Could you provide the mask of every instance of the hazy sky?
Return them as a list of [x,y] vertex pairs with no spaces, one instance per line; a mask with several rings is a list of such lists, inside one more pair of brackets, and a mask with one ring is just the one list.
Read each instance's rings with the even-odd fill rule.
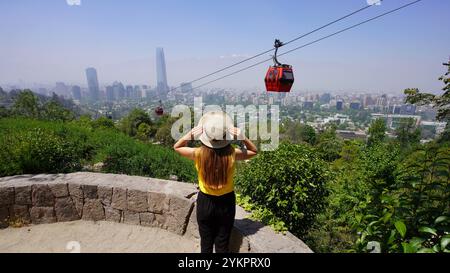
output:
[[[272,47],[274,38],[289,40],[366,5],[366,0],[279,0],[275,1],[255,0],[177,0],[81,0],[81,5],[68,5],[67,0],[0,0],[0,84],[15,83],[20,80],[27,82],[53,83],[59,81],[74,84],[86,85],[84,69],[91,66],[97,68],[100,83],[105,85],[117,80],[127,84],[146,84],[155,85],[155,48],[161,46],[165,51],[169,85],[177,85]],[[438,91],[443,85],[436,79],[446,71],[441,64],[450,57],[450,24],[448,16],[450,9],[450,0],[425,0],[416,5],[280,58],[281,62],[293,64],[296,78],[294,90],[338,90],[400,92],[405,88],[417,87],[425,91]],[[315,34],[302,39],[280,51],[288,50],[412,0],[385,0],[382,5],[373,7],[351,18]],[[263,80],[268,63],[212,84],[216,87],[263,87]]]

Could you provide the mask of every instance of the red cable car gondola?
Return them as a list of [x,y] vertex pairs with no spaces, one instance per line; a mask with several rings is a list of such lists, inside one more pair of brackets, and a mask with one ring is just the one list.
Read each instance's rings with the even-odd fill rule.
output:
[[155,114],[158,116],[162,116],[164,113],[164,109],[163,109],[161,101],[159,101],[160,105],[155,108]]
[[265,81],[266,88],[267,92],[290,92],[292,86],[294,82],[294,77],[293,73],[292,66],[286,64],[282,64],[278,62],[277,57],[277,52],[279,47],[283,46],[283,43],[276,39],[274,45],[275,49],[275,53],[273,57],[274,65],[269,68],[266,74]]

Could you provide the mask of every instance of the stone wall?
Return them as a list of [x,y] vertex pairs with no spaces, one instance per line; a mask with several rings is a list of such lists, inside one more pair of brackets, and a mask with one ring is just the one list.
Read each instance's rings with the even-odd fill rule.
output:
[[[187,236],[195,240],[199,240],[198,227],[196,221],[195,204],[197,189],[196,185],[185,183],[143,177],[122,175],[84,172],[67,174],[20,175],[0,178],[0,228],[4,228],[17,221],[32,224],[50,223],[79,220],[96,221],[108,221],[162,228],[183,236]],[[248,214],[242,208],[237,207],[236,219],[231,241],[231,247],[233,251],[246,252],[312,252],[301,240],[290,234],[284,235],[275,233],[272,229],[247,218]]]

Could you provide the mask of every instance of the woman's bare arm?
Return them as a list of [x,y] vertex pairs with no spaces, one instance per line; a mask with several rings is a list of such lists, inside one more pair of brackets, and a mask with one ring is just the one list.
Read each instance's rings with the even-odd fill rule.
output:
[[192,160],[196,159],[195,158],[195,148],[186,147],[188,141],[193,140],[199,135],[202,133],[202,127],[195,127],[189,132],[175,143],[173,147],[176,152],[182,156]]
[[246,160],[251,158],[257,155],[257,148],[255,144],[249,139],[243,135],[241,135],[241,130],[238,128],[236,128],[235,127],[230,129],[230,131],[233,136],[242,138],[242,140],[246,148],[246,149],[242,150],[237,148],[235,150],[236,156],[236,160]]

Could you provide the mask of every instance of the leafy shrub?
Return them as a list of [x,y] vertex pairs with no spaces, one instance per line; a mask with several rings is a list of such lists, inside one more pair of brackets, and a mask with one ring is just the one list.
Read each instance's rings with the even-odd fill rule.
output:
[[236,175],[236,184],[238,189],[242,194],[250,197],[251,201],[255,203],[259,207],[268,209],[275,216],[284,222],[290,231],[297,235],[301,235],[305,233],[312,224],[316,215],[324,209],[327,192],[325,188],[326,183],[330,180],[329,171],[326,164],[321,160],[313,149],[306,145],[298,145],[282,143],[277,150],[269,152],[263,152],[249,163],[241,168]]
[[191,182],[196,181],[196,172],[193,164],[190,160],[183,158],[172,151],[166,148],[155,145],[139,143],[135,141],[121,141],[108,146],[103,150],[104,155],[105,171],[115,173],[122,173],[132,175],[148,176],[167,179],[171,175],[176,175],[179,180]]
[[105,172],[120,173],[135,175],[149,176],[157,178],[167,178],[171,175],[177,175],[180,180],[192,182],[196,180],[196,173],[193,163],[186,159],[182,158],[171,149],[162,147],[157,145],[145,144],[123,134],[114,129],[109,129],[100,125],[96,130],[84,122],[54,122],[21,118],[2,118],[0,122],[0,176],[13,175],[27,173],[54,173],[80,171],[85,164],[93,164],[99,162],[105,162]]
[[9,132],[2,131],[0,147],[0,161],[2,166],[0,169],[0,175],[4,176],[9,175],[27,173],[37,173],[68,172],[80,170],[82,166],[81,161],[84,155],[83,145],[80,144],[85,142],[81,139],[70,138],[64,128],[58,128],[61,130],[50,131],[44,128],[33,127],[28,130]]

